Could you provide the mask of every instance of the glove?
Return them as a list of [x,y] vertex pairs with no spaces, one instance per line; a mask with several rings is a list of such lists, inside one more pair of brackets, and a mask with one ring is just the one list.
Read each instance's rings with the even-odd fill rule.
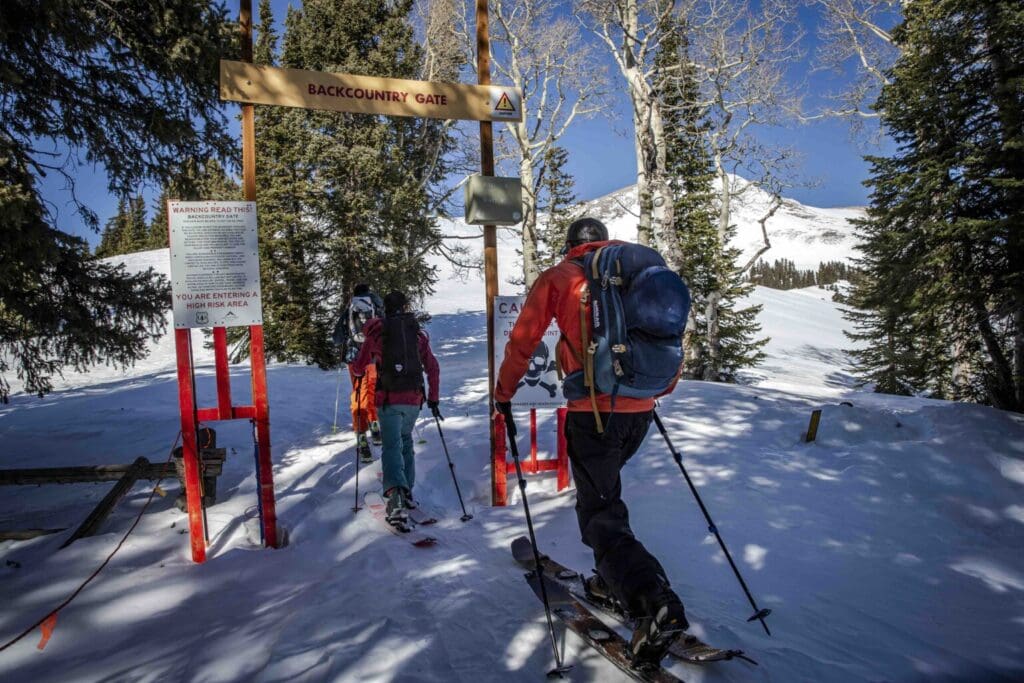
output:
[[433,416],[443,422],[444,418],[441,414],[439,408],[439,401],[434,401],[428,400],[427,404]]

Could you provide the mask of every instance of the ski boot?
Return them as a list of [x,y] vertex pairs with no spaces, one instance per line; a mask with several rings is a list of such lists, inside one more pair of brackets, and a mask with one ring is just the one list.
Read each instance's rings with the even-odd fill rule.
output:
[[413,497],[412,490],[406,490],[405,497],[405,505],[407,509],[413,510],[419,508],[418,503]]
[[369,443],[365,434],[360,434],[357,439],[357,452],[362,463],[373,463],[373,455]]
[[387,501],[385,511],[387,521],[394,526],[406,526],[408,519],[408,512],[406,504],[406,498],[404,490],[397,486],[392,488],[385,494]]
[[370,430],[371,440],[373,444],[378,446],[382,445],[382,437],[379,422],[375,420],[370,423]]
[[637,619],[630,646],[633,667],[640,669],[653,666],[658,666],[675,640],[685,633],[689,626],[682,602],[667,585],[662,584],[651,594],[641,600],[646,615]]
[[612,593],[610,588],[604,580],[596,571],[592,576],[583,579],[583,583],[585,596],[590,602],[621,614],[625,612],[622,606]]

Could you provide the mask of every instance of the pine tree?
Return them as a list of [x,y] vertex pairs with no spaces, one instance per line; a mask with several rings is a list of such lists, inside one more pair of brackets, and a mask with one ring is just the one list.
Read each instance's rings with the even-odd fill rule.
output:
[[210,158],[201,164],[193,159],[186,160],[171,179],[163,185],[161,192],[154,206],[154,216],[148,228],[144,248],[153,249],[168,247],[168,223],[167,200],[190,201],[217,200],[221,201],[242,200],[241,187],[227,173],[217,158]]
[[[327,189],[316,179],[317,161],[307,111],[268,106],[255,108],[255,123],[257,142],[256,182],[259,211],[259,238],[265,346],[268,357],[290,362],[305,361],[328,367],[333,361],[324,331],[330,321],[322,303],[323,292],[318,290],[311,258],[325,248],[326,232],[320,220],[314,220],[314,206]],[[269,0],[260,0],[258,35],[254,50],[254,59],[258,64],[276,65],[278,40]],[[304,30],[302,12],[289,8],[285,23],[286,31],[282,55],[283,66],[305,68],[301,53],[301,37]],[[248,346],[241,344],[238,356],[247,355]],[[242,330],[233,330],[230,339],[241,334]]]
[[[39,179],[45,174],[73,179],[69,167],[59,165],[45,150],[68,149],[68,159],[86,159],[106,170],[111,194],[127,197],[147,181],[163,181],[169,173],[167,159],[217,155],[230,148],[217,91],[218,60],[232,55],[232,35],[223,9],[203,0],[138,0],[116,3],[69,0],[53,3],[30,0],[4,0],[0,25],[0,120],[4,121],[0,142],[0,400],[6,400],[10,388],[5,378],[12,369],[24,380],[25,391],[41,394],[51,390],[51,378],[64,364],[82,370],[100,361],[123,366],[145,356],[148,341],[162,333],[170,299],[166,281],[151,273],[134,275],[93,258],[85,242],[59,230],[56,217],[42,199]],[[89,207],[75,199],[79,216],[95,230],[100,220]]]
[[[427,186],[443,176],[444,166],[432,163],[437,139],[445,135],[441,120],[406,117],[388,117],[309,112],[315,147],[320,147],[319,174],[327,189],[319,206],[328,225],[327,253],[334,287],[347,293],[357,282],[366,281],[379,290],[399,289],[407,291],[415,301],[430,293],[435,274],[425,261],[426,254],[440,242],[440,234],[428,213]],[[409,20],[413,0],[379,3],[372,0],[346,0],[342,2],[308,2],[303,9],[302,59],[307,68],[398,78],[417,78],[423,57]]]
[[545,217],[538,229],[538,264],[541,269],[547,268],[559,262],[562,258],[561,252],[565,243],[568,227],[580,215],[574,188],[575,182],[573,178],[565,169],[568,158],[568,150],[558,146],[553,146],[548,149],[538,173],[536,195],[539,203],[538,210],[545,212]]
[[148,246],[148,226],[146,220],[146,210],[144,198],[140,195],[132,198],[128,201],[127,213],[125,217],[125,236],[120,253],[131,253],[146,250]]
[[729,245],[735,234],[735,225],[719,231],[714,207],[713,170],[707,146],[708,120],[699,105],[699,93],[690,58],[686,23],[680,20],[662,39],[655,60],[655,65],[666,138],[666,167],[674,204],[673,221],[681,259],[680,273],[688,284],[691,294],[691,314],[685,338],[686,372],[689,376],[714,381],[735,381],[739,370],[758,364],[765,356],[761,350],[768,339],[753,339],[760,329],[757,319],[761,306],[739,308],[738,300],[750,292],[753,285],[744,281],[736,266],[740,251]]
[[1024,411],[1024,240],[1020,228],[1024,220],[1024,8],[1017,1],[918,0],[905,6],[905,18],[894,34],[902,50],[878,104],[885,126],[899,147],[892,157],[872,157],[871,202],[867,218],[857,224],[864,256],[858,264],[866,273],[853,292],[852,303],[859,309],[849,315],[857,330],[851,337],[867,345],[853,352],[862,379],[875,383],[877,389],[987,402],[1006,409]]
[[171,194],[166,184],[162,189],[153,207],[154,211],[154,215],[149,228],[147,243],[149,249],[169,248],[169,225],[168,202],[171,198]]
[[101,240],[95,252],[97,257],[106,257],[131,253],[148,249],[149,245],[148,227],[146,223],[145,201],[142,196],[119,200],[117,212],[106,224],[101,234]]
[[[431,185],[444,176],[445,166],[436,159],[445,150],[445,134],[442,121],[267,107],[257,107],[257,185],[260,208],[260,249],[266,352],[271,358],[314,363],[325,368],[338,362],[330,343],[330,332],[354,285],[366,281],[376,291],[405,290],[414,301],[428,294],[434,277],[425,257],[440,241],[440,235],[428,212]],[[409,18],[412,0],[383,3],[366,0],[311,0],[288,12],[280,54],[268,1],[260,1],[260,30],[254,56],[256,62],[286,67],[410,79],[419,77],[423,54],[415,43]]]
[[125,222],[124,217],[127,212],[127,205],[125,199],[120,198],[116,214],[109,219],[101,233],[101,240],[96,249],[95,253],[97,257],[104,258],[122,253],[121,248],[125,240]]

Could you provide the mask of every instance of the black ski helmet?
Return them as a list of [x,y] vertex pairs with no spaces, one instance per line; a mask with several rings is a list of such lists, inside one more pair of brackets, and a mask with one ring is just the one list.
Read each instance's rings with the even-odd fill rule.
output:
[[408,304],[408,298],[404,293],[396,290],[389,293],[384,297],[385,314],[389,316],[402,313]]
[[607,241],[609,238],[607,227],[599,220],[591,217],[586,217],[575,220],[568,228],[566,239],[566,243],[563,253],[567,252],[571,249],[585,243],[601,241]]

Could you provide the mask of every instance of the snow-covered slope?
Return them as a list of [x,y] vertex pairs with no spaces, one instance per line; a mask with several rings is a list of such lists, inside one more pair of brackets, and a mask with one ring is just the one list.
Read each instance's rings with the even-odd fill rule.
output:
[[[659,410],[753,593],[772,613],[773,638],[744,620],[751,612],[662,441],[653,433],[624,471],[624,491],[636,532],[660,559],[687,606],[695,633],[718,645],[746,649],[762,666],[733,662],[673,670],[686,681],[1017,681],[1024,673],[1024,419],[987,408],[868,394],[854,389],[842,366],[842,318],[826,292],[757,290],[751,300],[763,304],[768,357],[752,385],[728,386],[686,381]],[[433,549],[416,549],[377,526],[365,511],[353,513],[356,485],[353,440],[344,411],[333,434],[335,391],[348,392],[348,377],[303,366],[273,365],[268,371],[279,522],[290,531],[291,545],[278,551],[260,550],[250,429],[246,422],[217,424],[219,440],[230,452],[209,517],[210,559],[202,567],[190,563],[184,517],[172,505],[178,486],[170,481],[100,577],[61,612],[46,650],[36,650],[40,630],[0,654],[1,681],[540,681],[552,663],[541,607],[509,556],[509,542],[526,531],[521,507],[489,508],[484,320],[480,312],[439,313],[428,327],[442,368],[444,432],[467,504],[477,517],[464,525],[434,422],[422,417],[417,425],[417,496],[442,517]],[[20,394],[0,410],[0,468],[165,460],[179,427],[171,340],[165,336],[145,363],[123,375],[70,376],[63,388],[41,400]],[[69,528],[60,534],[0,546],[0,646],[63,601],[111,553],[150,493],[140,482],[96,535],[57,550],[110,485],[0,488],[0,529]],[[571,491],[556,494],[550,477],[531,478],[530,501],[542,550],[583,571],[594,563],[578,537]],[[574,637],[558,636],[576,681],[619,681],[622,675]],[[426,307],[433,312],[480,309],[482,285],[444,278]],[[554,449],[554,416],[540,414],[541,457]],[[813,408],[824,410],[818,440],[808,445],[800,439]],[[212,402],[209,357],[200,354],[199,394]],[[378,485],[379,463],[360,470],[359,490]],[[167,260],[164,251],[132,256],[135,267]],[[248,375],[236,367],[234,388],[244,402]],[[512,271],[507,244],[501,254],[503,273]]]

